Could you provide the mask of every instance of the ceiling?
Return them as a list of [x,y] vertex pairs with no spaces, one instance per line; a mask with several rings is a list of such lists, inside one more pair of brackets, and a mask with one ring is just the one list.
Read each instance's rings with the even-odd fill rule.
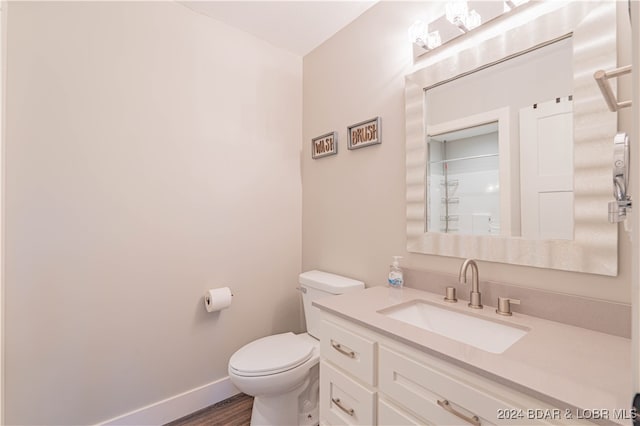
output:
[[337,1],[179,1],[186,7],[249,33],[270,43],[300,56],[304,56],[351,22],[369,8],[375,4],[377,0],[346,1]]

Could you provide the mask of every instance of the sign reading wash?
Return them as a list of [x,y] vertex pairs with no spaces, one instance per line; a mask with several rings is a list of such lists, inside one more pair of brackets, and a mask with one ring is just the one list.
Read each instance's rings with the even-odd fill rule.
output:
[[350,150],[381,143],[380,116],[372,119],[358,123],[348,127],[348,148]]
[[312,158],[315,159],[331,155],[337,154],[337,132],[331,132],[313,139],[312,140]]

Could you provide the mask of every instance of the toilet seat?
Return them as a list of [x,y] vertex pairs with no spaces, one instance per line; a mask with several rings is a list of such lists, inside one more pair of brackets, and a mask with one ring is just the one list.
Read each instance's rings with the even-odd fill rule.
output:
[[229,362],[229,366],[236,375],[249,377],[272,375],[292,369],[302,364],[311,358],[314,347],[310,342],[288,331],[282,334],[267,336],[249,343],[234,353]]

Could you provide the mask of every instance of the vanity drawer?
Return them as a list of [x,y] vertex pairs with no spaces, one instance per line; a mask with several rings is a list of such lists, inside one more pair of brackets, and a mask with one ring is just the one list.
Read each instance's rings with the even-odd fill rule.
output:
[[402,426],[406,425],[417,426],[428,425],[423,420],[419,420],[413,417],[384,400],[379,398],[378,401],[378,426]]
[[320,342],[321,356],[330,361],[347,372],[354,377],[371,386],[375,386],[376,382],[375,377],[376,372],[375,365],[375,355],[376,343],[350,331],[339,325],[329,321],[323,320],[321,325],[322,331]]
[[453,426],[474,425],[489,426],[494,424],[485,419],[480,418],[472,419],[474,414],[457,405],[451,405],[451,409],[470,419],[466,421],[459,417],[443,409],[429,399],[423,401],[422,414],[428,417],[415,417],[406,411],[395,407],[391,404],[379,399],[378,412],[379,425],[394,426],[406,425],[417,426],[427,425],[430,426]]
[[351,379],[322,359],[320,366],[320,415],[321,423],[333,425],[343,424],[352,425],[376,425],[376,393]]
[[[471,377],[472,373],[461,373],[457,370],[455,376],[448,374],[447,370],[412,358],[380,345],[379,352],[379,391],[414,413],[425,421],[441,425],[490,424],[552,424],[539,419],[527,417],[528,409],[554,409],[512,390],[502,389],[498,385],[490,386],[479,386],[480,380],[466,380],[465,374]],[[508,413],[505,417],[499,414],[504,412]],[[521,413],[523,417],[512,417]],[[478,416],[474,423],[473,416]]]

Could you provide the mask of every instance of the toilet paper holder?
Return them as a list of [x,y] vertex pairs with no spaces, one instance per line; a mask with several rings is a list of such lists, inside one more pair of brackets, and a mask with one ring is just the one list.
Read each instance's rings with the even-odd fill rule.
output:
[[204,297],[204,301],[205,309],[209,312],[214,312],[222,310],[227,308],[231,305],[232,301],[233,294],[229,287],[223,287],[221,288],[211,289],[206,292]]
[[[210,295],[206,295],[205,298],[205,302],[206,304],[210,304],[211,302],[211,297]],[[234,295],[232,292],[231,296],[233,297]]]

